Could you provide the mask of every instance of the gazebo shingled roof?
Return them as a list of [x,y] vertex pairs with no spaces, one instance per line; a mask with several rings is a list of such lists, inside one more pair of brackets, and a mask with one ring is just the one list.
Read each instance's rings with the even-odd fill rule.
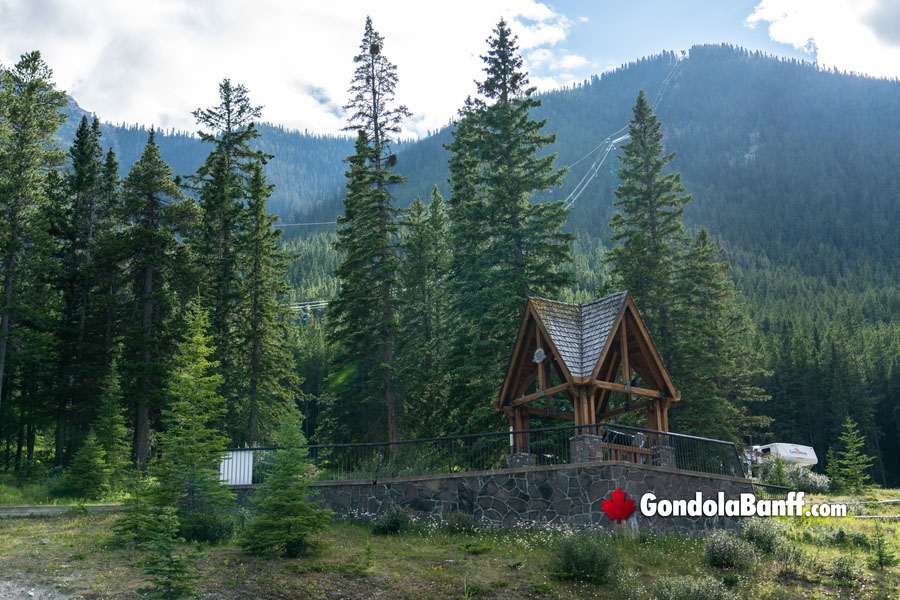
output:
[[[575,425],[592,425],[633,410],[647,409],[648,429],[668,431],[667,411],[671,403],[680,398],[631,296],[625,291],[580,305],[533,297],[528,299],[505,378],[495,407],[506,414],[515,430],[527,429],[530,416],[548,416],[575,421]],[[553,410],[552,395],[564,394],[571,400],[572,412]],[[625,393],[626,401],[622,408],[610,408],[612,392]],[[531,405],[540,400],[545,401],[544,409]],[[536,379],[537,391],[526,395]],[[635,385],[640,378],[646,387]],[[559,383],[552,382],[555,371]],[[631,403],[632,396],[642,399]]]

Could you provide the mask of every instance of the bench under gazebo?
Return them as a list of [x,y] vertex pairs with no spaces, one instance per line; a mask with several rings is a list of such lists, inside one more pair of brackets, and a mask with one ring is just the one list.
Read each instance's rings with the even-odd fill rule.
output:
[[528,433],[531,417],[546,417],[574,422],[576,435],[571,439],[571,461],[582,462],[604,458],[652,464],[665,464],[671,461],[663,436],[649,434],[628,445],[617,439],[604,439],[600,434],[602,424],[627,413],[643,410],[646,414],[646,430],[668,433],[668,408],[680,398],[632,298],[626,290],[582,305],[529,297],[504,381],[495,407],[509,418],[511,430],[518,432],[511,441],[509,465],[531,464]]

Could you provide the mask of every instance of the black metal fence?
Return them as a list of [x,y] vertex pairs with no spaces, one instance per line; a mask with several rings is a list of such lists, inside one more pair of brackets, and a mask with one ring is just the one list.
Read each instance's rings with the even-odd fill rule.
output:
[[787,496],[791,489],[787,487],[764,483],[754,482],[753,485],[754,490],[758,499],[763,500],[786,500]]
[[[734,443],[613,424],[588,426],[570,426],[387,442],[305,446],[317,480],[377,480],[387,478],[490,470],[508,467],[511,456],[518,465],[554,465],[591,460],[620,460],[664,466],[697,472],[743,477],[744,473]],[[232,484],[261,483],[271,469],[271,456],[277,447],[227,449],[228,457],[221,465],[222,478]],[[590,445],[592,453],[588,460],[581,454],[572,459],[573,438],[585,434],[592,437],[577,438]]]

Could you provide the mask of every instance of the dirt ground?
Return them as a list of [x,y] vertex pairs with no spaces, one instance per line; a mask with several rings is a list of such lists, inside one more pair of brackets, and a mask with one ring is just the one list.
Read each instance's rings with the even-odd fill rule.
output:
[[9,580],[0,578],[0,600],[70,600],[70,597],[50,587],[32,584],[28,582],[20,580]]

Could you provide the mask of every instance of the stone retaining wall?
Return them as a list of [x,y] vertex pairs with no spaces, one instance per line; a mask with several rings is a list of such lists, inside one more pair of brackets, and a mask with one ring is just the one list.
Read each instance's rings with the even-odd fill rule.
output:
[[[482,472],[398,478],[375,481],[341,481],[313,483],[310,487],[318,492],[317,497],[341,518],[373,518],[392,505],[407,507],[416,517],[446,520],[451,513],[458,511],[495,526],[506,527],[535,523],[564,524],[576,527],[596,526],[692,533],[714,528],[739,529],[739,519],[735,517],[642,517],[639,508],[640,497],[646,492],[652,492],[660,499],[693,499],[699,490],[706,499],[715,499],[720,491],[727,499],[739,499],[740,493],[753,493],[751,482],[743,478],[703,474],[659,466],[606,461],[574,465],[530,466]],[[601,511],[601,504],[618,487],[625,491],[627,499],[635,500],[635,512],[619,526]]]

